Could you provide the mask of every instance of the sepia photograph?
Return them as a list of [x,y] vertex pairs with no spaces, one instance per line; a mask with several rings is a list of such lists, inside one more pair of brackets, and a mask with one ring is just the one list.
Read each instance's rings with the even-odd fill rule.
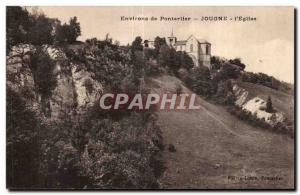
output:
[[296,140],[295,96],[296,70],[295,53],[296,27],[296,9],[290,6],[92,6],[6,6],[6,179],[6,187],[9,191],[22,190],[251,190],[296,190],[295,154]]

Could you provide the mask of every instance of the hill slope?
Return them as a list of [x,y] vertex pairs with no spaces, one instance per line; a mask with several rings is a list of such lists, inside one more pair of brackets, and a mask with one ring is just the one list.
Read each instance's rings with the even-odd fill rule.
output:
[[[167,112],[163,110],[159,111],[158,116],[159,124],[163,132],[163,137],[165,144],[172,144],[176,147],[176,152],[172,153],[165,149],[164,156],[167,168],[161,180],[162,188],[198,188],[205,189],[228,188],[232,189],[237,188],[293,188],[294,182],[294,140],[287,136],[275,134],[261,129],[250,126],[231,115],[221,106],[215,105],[207,102],[200,97],[197,97],[196,104],[201,106],[201,110],[189,111],[175,111]],[[176,83],[181,84],[181,81],[174,77],[168,76],[163,76],[151,80],[148,84],[155,93],[174,91]],[[280,177],[280,180],[264,180],[260,177],[276,177]],[[188,89],[183,86],[183,93],[191,93]],[[249,180],[239,180],[245,177]],[[236,176],[233,180],[231,176]]]

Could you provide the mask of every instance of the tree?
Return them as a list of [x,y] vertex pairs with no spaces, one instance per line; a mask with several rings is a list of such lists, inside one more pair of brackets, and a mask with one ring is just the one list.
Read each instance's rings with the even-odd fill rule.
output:
[[184,68],[188,70],[192,68],[194,65],[194,63],[192,59],[186,52],[178,51],[176,53],[176,61],[177,59],[180,63],[180,68]]
[[220,69],[222,64],[221,65],[221,61],[220,57],[216,56],[212,56],[211,59],[212,69],[215,70],[219,70]]
[[74,43],[76,41],[77,37],[79,37],[81,34],[81,29],[80,24],[81,23],[77,22],[77,17],[75,16],[72,18],[70,18],[69,25],[69,43]]
[[243,63],[242,63],[240,58],[236,58],[232,60],[230,59],[229,61],[230,63],[238,66],[243,70],[245,69],[246,65]]
[[138,37],[136,37],[134,41],[132,43],[132,50],[135,51],[142,51],[143,50],[142,39],[139,35]]
[[55,63],[48,54],[41,48],[37,48],[37,51],[31,55],[31,63],[30,67],[33,72],[34,77],[34,81],[37,86],[38,91],[39,93],[49,97],[51,94],[52,90],[56,87],[57,81],[56,82],[56,77],[53,72],[53,71],[55,67]]
[[60,22],[57,22],[55,33],[55,37],[54,39],[56,44],[60,45],[67,44],[71,44],[75,42],[76,42],[76,40],[81,34],[81,29],[80,24],[81,23],[77,22],[77,17],[75,16],[72,18],[70,18],[69,24],[65,23],[62,25],[61,26]]
[[36,90],[41,96],[41,105],[42,111],[46,116],[50,116],[51,112],[50,111],[50,103],[49,98],[51,97],[52,93],[52,92],[55,88],[57,84],[57,81],[55,73],[54,75],[55,62],[50,58],[49,54],[45,52],[42,48],[38,47],[37,47],[36,51],[32,54],[31,53],[31,57],[30,68],[33,73],[33,77],[35,85]]
[[7,53],[11,50],[12,46],[22,43],[26,43],[28,38],[28,34],[29,28],[31,24],[30,16],[28,11],[19,6],[8,6],[6,9],[6,47]]
[[39,157],[40,157],[40,150],[41,146],[39,144],[40,140],[38,136],[41,129],[41,121],[36,117],[35,113],[26,106],[26,103],[22,97],[8,86],[7,91],[6,116],[7,128],[7,140],[6,144],[7,158],[7,185],[11,188],[23,188],[28,187],[33,188],[38,186],[40,180],[39,173],[39,169],[41,161]]
[[55,35],[54,41],[55,39],[55,44],[59,45],[63,45],[68,43],[70,41],[68,40],[69,28],[67,24],[59,25],[61,24],[57,25]]
[[275,110],[273,108],[271,96],[268,96],[268,98],[266,106],[266,112],[271,113]]
[[158,36],[157,36],[154,41],[154,45],[156,54],[158,55],[162,46],[167,45],[166,42],[165,38],[161,38]]
[[29,30],[29,43],[40,46],[44,44],[52,44],[53,42],[53,38],[52,33],[53,29],[52,24],[53,24],[53,20],[46,17],[45,15],[41,14],[42,15],[33,16],[34,20],[34,21],[30,29]]
[[7,7],[7,31],[6,29],[7,35],[7,52],[9,52],[13,46],[23,43],[24,44],[28,43],[35,45],[40,46],[44,44],[53,44],[53,24],[56,20],[46,17],[43,13],[35,12],[31,14],[25,9],[21,7]]
[[159,64],[164,67],[169,67],[172,71],[176,72],[179,68],[180,64],[179,64],[180,62],[176,60],[176,50],[174,48],[170,48],[170,47],[166,45],[162,45],[159,52],[158,59]]
[[203,95],[207,97],[211,95],[212,91],[212,83],[210,75],[210,72],[208,68],[204,66],[200,66],[194,68],[189,71],[189,77],[186,82],[189,87],[196,93],[200,95]]
[[221,68],[219,73],[221,80],[232,79],[237,79],[240,75],[240,69],[237,67],[229,63],[224,63],[226,64],[223,64]]

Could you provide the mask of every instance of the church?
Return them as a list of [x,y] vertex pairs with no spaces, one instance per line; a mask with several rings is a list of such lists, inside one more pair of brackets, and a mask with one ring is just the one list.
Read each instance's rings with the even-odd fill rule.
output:
[[[166,38],[166,42],[169,46],[174,48],[177,51],[184,51],[192,58],[195,65],[196,66],[201,66],[199,65],[205,66],[211,69],[211,43],[203,39],[197,39],[194,35],[190,35],[186,40],[177,40],[177,37],[173,35],[173,31],[170,36]],[[147,46],[145,47],[154,48],[154,41],[148,41],[147,39]]]

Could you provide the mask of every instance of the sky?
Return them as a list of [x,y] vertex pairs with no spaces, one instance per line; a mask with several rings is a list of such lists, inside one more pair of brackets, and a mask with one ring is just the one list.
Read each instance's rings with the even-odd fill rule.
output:
[[[205,39],[212,44],[212,55],[228,58],[241,58],[246,65],[246,71],[261,72],[274,76],[280,80],[292,83],[294,82],[294,7],[184,7],[180,6],[170,7],[96,7],[39,7],[46,15],[52,18],[57,18],[63,22],[68,22],[70,17],[77,16],[81,26],[82,34],[78,39],[83,41],[89,38],[95,37],[103,40],[108,32],[111,38],[123,44],[131,43],[136,36],[140,36],[144,39],[152,40],[157,36],[165,37],[170,36],[173,28],[173,34],[180,40],[185,40],[192,34],[199,39]],[[121,16],[128,17],[148,17],[149,19],[153,16],[159,19],[156,21],[121,21]],[[191,21],[160,21],[160,16],[167,17],[190,17]],[[201,18],[210,16],[227,16],[227,21],[202,21]],[[257,19],[254,21],[234,21],[235,16],[251,17]]]

